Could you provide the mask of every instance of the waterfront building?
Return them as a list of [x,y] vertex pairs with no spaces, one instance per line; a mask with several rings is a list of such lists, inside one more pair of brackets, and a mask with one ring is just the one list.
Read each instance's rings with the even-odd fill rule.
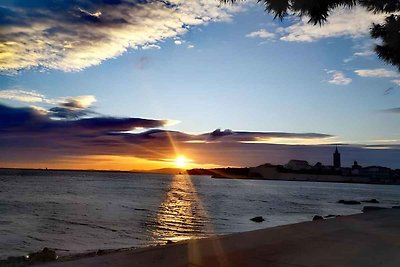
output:
[[352,165],[351,174],[354,175],[359,175],[362,168],[363,167],[359,165],[357,161],[354,161],[354,164]]
[[362,176],[366,176],[372,178],[374,178],[387,179],[391,177],[391,169],[386,167],[378,166],[367,166],[369,167],[365,167],[360,170],[360,175]]
[[287,169],[295,171],[306,170],[310,170],[312,168],[308,163],[307,161],[303,160],[290,160],[284,167]]

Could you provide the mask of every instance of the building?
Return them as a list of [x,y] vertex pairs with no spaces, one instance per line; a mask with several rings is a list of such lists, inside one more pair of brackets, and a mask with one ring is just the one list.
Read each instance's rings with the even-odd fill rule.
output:
[[391,169],[386,167],[378,166],[367,166],[369,167],[365,167],[360,170],[360,175],[370,177],[370,178],[387,179],[391,177]]
[[295,171],[306,170],[310,170],[312,168],[308,163],[307,161],[301,160],[290,160],[284,167],[287,169]]
[[267,163],[256,167],[250,167],[249,170],[249,175],[250,177],[265,178],[277,178],[281,175],[280,174],[277,168],[278,168],[278,166]]
[[339,154],[338,149],[336,145],[336,149],[333,155],[333,167],[336,169],[340,169],[341,167],[341,161],[340,152]]
[[363,167],[359,165],[357,161],[354,161],[354,164],[352,165],[351,174],[354,175],[360,175],[360,172],[362,168]]

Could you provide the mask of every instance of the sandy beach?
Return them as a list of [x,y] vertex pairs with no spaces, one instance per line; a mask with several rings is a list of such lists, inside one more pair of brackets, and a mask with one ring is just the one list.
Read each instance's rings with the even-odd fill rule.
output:
[[249,266],[271,266],[275,267],[298,266],[358,266],[362,267],[375,266],[400,266],[400,209],[387,209],[354,215],[282,226],[266,229],[203,239],[193,240],[161,246],[145,248],[113,253],[107,255],[84,258],[70,261],[56,262],[40,265],[48,267],[97,266]]

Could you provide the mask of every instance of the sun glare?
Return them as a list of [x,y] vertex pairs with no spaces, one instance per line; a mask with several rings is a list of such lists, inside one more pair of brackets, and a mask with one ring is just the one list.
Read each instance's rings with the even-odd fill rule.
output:
[[186,158],[187,157],[182,156],[178,156],[175,160],[175,163],[176,167],[181,168],[185,167],[188,161]]

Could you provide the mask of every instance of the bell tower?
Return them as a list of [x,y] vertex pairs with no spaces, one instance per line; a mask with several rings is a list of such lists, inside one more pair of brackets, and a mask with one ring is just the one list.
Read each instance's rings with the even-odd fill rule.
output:
[[333,164],[334,168],[341,168],[341,161],[340,152],[339,154],[338,149],[336,145],[336,149],[333,155]]

